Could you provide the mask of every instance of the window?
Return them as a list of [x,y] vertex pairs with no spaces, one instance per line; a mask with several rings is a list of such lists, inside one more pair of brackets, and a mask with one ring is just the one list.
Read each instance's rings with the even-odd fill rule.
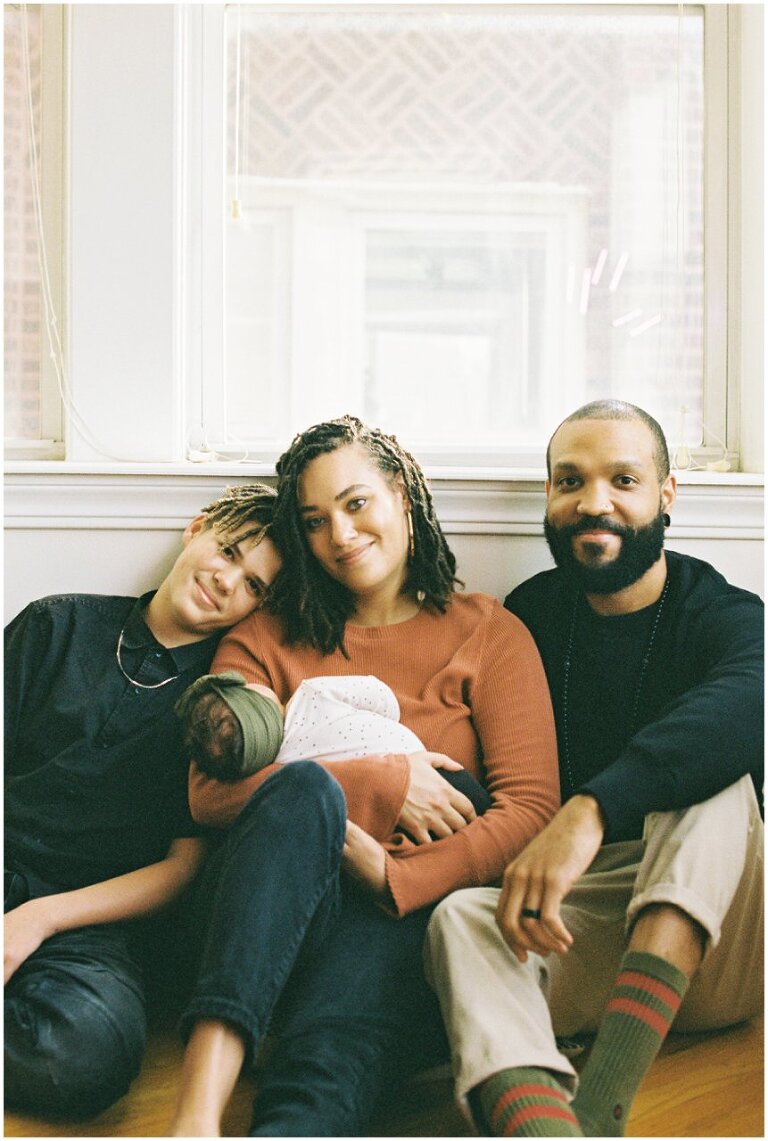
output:
[[[585,400],[609,394],[641,403],[659,418],[674,446],[691,448],[725,439],[725,380],[720,332],[725,312],[724,278],[714,256],[705,264],[705,139],[704,8],[541,6],[392,10],[335,7],[295,11],[243,5],[226,9],[224,34],[226,102],[223,256],[222,368],[206,378],[202,425],[196,408],[194,430],[216,449],[269,454],[311,421],[350,410],[403,436],[420,454],[461,463],[530,463],[557,419]],[[711,307],[705,324],[705,274]]]
[[[66,456],[72,463],[182,462],[194,452],[272,461],[297,428],[349,409],[399,433],[427,464],[455,467],[540,466],[542,445],[555,420],[582,400],[609,392],[643,403],[660,417],[674,446],[703,463],[745,444],[749,470],[761,470],[760,225],[762,8],[737,5],[336,5],[27,5],[31,90],[36,107],[42,221],[22,230],[32,199],[12,200],[27,165],[13,74],[22,75],[21,8],[7,5],[6,66],[6,301],[17,314],[20,296],[38,297],[19,334],[6,313],[7,431],[28,434],[23,456],[55,455],[66,401]],[[40,308],[36,242],[43,233],[53,306]],[[54,312],[62,345],[64,397],[50,356],[48,307]],[[30,398],[34,421],[22,428],[21,404]]]
[[[22,443],[27,451],[41,456],[61,455],[62,424],[58,387],[46,329],[45,293],[61,318],[63,268],[61,254],[63,183],[62,148],[63,37],[61,8],[39,5],[4,6],[4,102],[5,205],[4,224],[4,323],[5,433],[11,444]],[[47,273],[42,270],[40,235],[46,236]]]

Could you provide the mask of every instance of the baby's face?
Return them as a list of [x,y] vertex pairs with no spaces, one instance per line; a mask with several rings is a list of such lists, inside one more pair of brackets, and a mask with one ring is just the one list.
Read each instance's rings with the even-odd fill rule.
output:
[[257,683],[248,683],[246,686],[248,689],[258,693],[270,699],[276,704],[283,714],[285,711],[283,706],[278,699],[276,694],[269,688]]

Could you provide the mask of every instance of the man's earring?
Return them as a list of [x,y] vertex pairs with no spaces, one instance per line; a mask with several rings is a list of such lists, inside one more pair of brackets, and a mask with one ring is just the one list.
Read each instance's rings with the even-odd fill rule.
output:
[[411,510],[409,509],[406,514],[409,543],[409,561],[413,561],[415,554],[415,545],[414,530]]
[[666,528],[670,527],[671,523],[671,519],[669,514],[665,512],[662,514],[662,518],[665,529]]

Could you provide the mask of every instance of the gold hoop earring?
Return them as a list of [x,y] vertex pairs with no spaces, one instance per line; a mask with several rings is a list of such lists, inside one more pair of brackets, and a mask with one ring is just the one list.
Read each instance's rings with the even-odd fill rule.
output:
[[409,561],[412,562],[415,556],[415,545],[414,530],[411,510],[409,509],[406,514],[409,543]]

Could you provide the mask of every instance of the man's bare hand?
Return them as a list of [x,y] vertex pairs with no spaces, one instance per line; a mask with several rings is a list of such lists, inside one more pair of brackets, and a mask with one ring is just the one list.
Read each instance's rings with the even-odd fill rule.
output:
[[[573,940],[560,915],[560,904],[574,883],[589,867],[601,846],[605,829],[599,805],[592,796],[578,795],[567,802],[550,822],[506,869],[496,912],[496,920],[506,942],[519,960],[525,962],[530,951],[542,954],[568,952]],[[523,915],[523,909],[541,913],[539,918]]]
[[382,899],[389,893],[386,878],[386,853],[382,845],[356,824],[348,820],[341,862],[342,870],[351,876],[368,889],[377,898]]
[[476,818],[476,813],[470,800],[447,782],[437,770],[441,768],[452,771],[460,770],[462,765],[443,754],[425,751],[408,755],[411,775],[408,791],[398,821],[398,827],[409,834],[417,844],[428,843],[435,837],[440,838],[449,836]]

